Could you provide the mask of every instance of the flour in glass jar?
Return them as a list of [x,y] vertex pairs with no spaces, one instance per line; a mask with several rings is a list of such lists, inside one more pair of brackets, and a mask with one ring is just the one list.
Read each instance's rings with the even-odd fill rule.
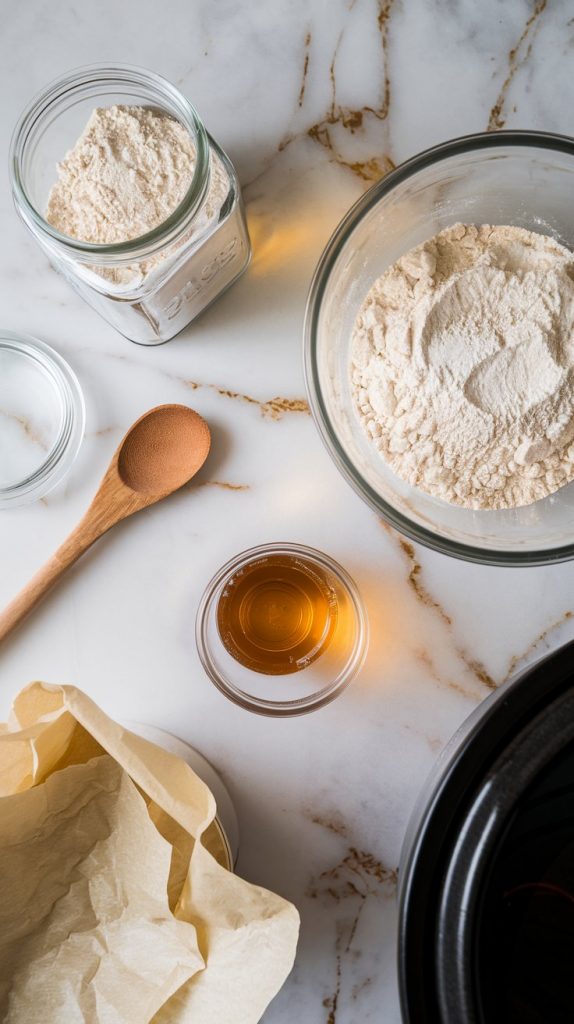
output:
[[[195,145],[187,129],[167,113],[142,106],[115,105],[110,107],[94,109],[80,137],[58,165],[58,179],[50,191],[46,211],[46,220],[63,234],[91,244],[112,245],[144,236],[165,222],[185,198],[191,184],[196,162]],[[229,188],[229,180],[218,155],[212,152],[209,185],[200,216],[194,220],[193,227],[174,246],[175,250],[190,240],[191,234],[200,235],[210,221],[216,220]],[[97,267],[97,273],[113,283],[133,285],[136,280],[147,276],[164,261],[169,252],[126,266]]]

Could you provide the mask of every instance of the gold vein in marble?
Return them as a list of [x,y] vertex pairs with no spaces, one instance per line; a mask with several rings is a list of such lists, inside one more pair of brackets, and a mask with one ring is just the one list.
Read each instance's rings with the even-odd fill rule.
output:
[[447,626],[452,626],[452,620],[440,604],[429,592],[424,585],[421,578],[422,567],[416,558],[414,546],[399,535],[398,539],[400,547],[408,560],[410,568],[408,577],[408,581],[416,596],[421,602],[438,613]]
[[336,1024],[336,1018],[341,988],[342,976],[342,971],[341,956],[339,948],[339,940],[337,937],[336,968],[336,985],[335,990],[332,996],[323,999],[323,1005],[329,1012],[328,1016],[326,1020],[326,1024]]
[[[511,678],[517,670],[548,638],[568,621],[574,618],[574,611],[568,610],[561,616],[542,631],[528,646],[523,652],[511,658],[506,672],[500,682],[496,681],[480,660],[474,657],[462,647],[453,641],[453,651],[479,683],[490,690],[494,690]],[[399,547],[409,562],[408,583],[420,602],[435,612],[451,633],[453,626],[452,620],[442,606],[430,593],[424,585],[421,578],[422,568],[416,557],[414,546],[399,535],[385,522],[381,521],[388,535],[398,540]],[[429,671],[433,680],[452,689],[466,697],[475,697],[459,683],[445,678],[440,674],[427,649],[421,648],[414,651],[416,659]]]
[[481,661],[473,657],[463,649],[456,647],[456,652],[470,671],[474,674],[479,682],[489,689],[493,690],[497,688],[498,684],[492,676],[486,669]]
[[[313,899],[323,897],[328,902],[340,903],[347,900],[358,901],[358,906],[348,926],[338,922],[336,942],[336,967],[335,986],[333,994],[323,999],[323,1007],[329,1012],[325,1024],[336,1024],[343,977],[343,959],[350,953],[364,907],[369,897],[392,896],[396,890],[398,877],[396,869],[389,869],[372,854],[354,847],[349,847],[347,853],[340,862],[320,874],[316,885],[309,889],[307,895]],[[354,1001],[363,989],[371,983],[371,979],[368,975],[361,984],[353,986],[351,996]]]
[[300,109],[303,105],[306,87],[306,83],[310,57],[311,33],[308,31],[305,38],[304,45],[304,54],[303,71],[301,84],[298,99],[298,106]]
[[340,862],[320,873],[317,883],[308,889],[307,894],[310,898],[315,899],[321,896],[326,896],[338,903],[349,897],[359,896],[363,899],[378,892],[382,886],[386,894],[393,893],[397,883],[397,870],[386,866],[372,854],[352,845]]
[[440,672],[429,652],[427,648],[417,648],[414,652],[415,658],[425,669],[432,680],[442,687],[446,687],[459,694],[467,699],[476,700],[478,695],[465,687],[460,683],[450,678],[445,677],[444,673]]
[[[364,115],[369,115],[382,122],[386,121],[389,115],[391,100],[391,83],[388,56],[388,41],[390,17],[395,0],[379,0],[377,8],[377,29],[380,35],[383,60],[383,87],[381,101],[378,106],[366,105],[356,110],[337,103],[336,64],[344,29],[340,32],[329,68],[329,75],[331,86],[331,101],[329,109],[323,118],[309,127],[306,132],[309,137],[328,151],[332,159],[340,166],[350,170],[365,182],[370,183],[378,180],[395,167],[395,163],[388,154],[378,155],[362,161],[352,161],[345,158],[334,143],[332,136],[332,130],[336,125],[352,135],[364,128]],[[308,32],[305,41],[305,54],[298,106],[303,106],[309,62],[309,46],[312,38]],[[291,134],[286,136],[279,145],[279,152],[283,151],[298,135]]]
[[310,410],[307,401],[303,399],[291,399],[279,396],[265,401],[257,399],[252,396],[212,384],[207,384],[190,380],[183,380],[184,385],[193,390],[207,388],[214,391],[220,396],[236,400],[259,407],[262,417],[278,420],[286,413],[292,412],[309,414]]
[[493,131],[504,128],[506,124],[505,106],[508,92],[517,70],[526,63],[532,52],[533,38],[540,17],[547,6],[547,0],[536,0],[532,13],[528,19],[516,44],[508,53],[508,72],[495,103],[491,109],[487,127],[487,131]]
[[207,480],[195,485],[199,487],[214,487],[227,490],[233,492],[242,492],[250,490],[250,485],[246,484],[231,483],[231,482],[215,480]]
[[344,838],[348,838],[348,831],[345,823],[338,818],[329,818],[316,814],[310,813],[306,815],[309,821],[338,836]]
[[528,646],[522,653],[511,658],[505,675],[502,681],[504,683],[509,680],[523,663],[527,662],[531,654],[534,654],[540,645],[546,642],[550,636],[568,621],[574,618],[574,613],[568,609],[562,616],[551,624],[538,635]]
[[403,722],[402,725],[402,729],[415,735],[423,739],[427,744],[432,752],[435,754],[444,746],[444,741],[437,736],[430,736],[426,733],[414,727],[411,723]]
[[[435,613],[441,620],[449,632],[454,651],[457,656],[481,685],[492,690],[497,688],[497,683],[481,661],[473,656],[463,647],[456,642],[452,636],[453,628],[452,619],[437,599],[432,596],[422,581],[422,567],[417,559],[415,549],[413,545],[395,532],[385,521],[380,520],[389,536],[397,540],[401,551],[408,561],[409,566],[408,583],[418,601]],[[456,684],[452,682],[446,684],[460,690],[465,696],[469,696],[468,691]]]
[[[293,398],[278,396],[268,400],[260,400],[246,394],[229,389],[219,385],[187,379],[176,374],[155,367],[151,372],[183,385],[190,390],[208,389],[223,397],[238,400],[245,403],[258,406],[263,417],[275,420],[280,420],[285,413],[301,413],[310,414],[309,405],[305,399]],[[106,351],[105,356],[110,359],[123,361],[135,366],[141,371],[151,368],[125,356]]]
[[34,429],[31,425],[28,420],[20,416],[0,410],[1,415],[17,424],[26,438],[38,446],[44,451],[48,450],[45,440]]
[[382,120],[386,119],[390,110],[391,94],[391,84],[388,66],[387,52],[388,48],[388,39],[390,18],[394,0],[380,0],[377,21],[379,31],[381,38],[381,43],[384,56],[384,77],[383,100],[378,112],[370,111]]
[[[103,427],[93,432],[92,436],[96,437],[100,437],[105,436],[112,433],[119,432],[120,428],[116,426],[109,426],[107,427]],[[86,436],[90,436],[88,433]]]

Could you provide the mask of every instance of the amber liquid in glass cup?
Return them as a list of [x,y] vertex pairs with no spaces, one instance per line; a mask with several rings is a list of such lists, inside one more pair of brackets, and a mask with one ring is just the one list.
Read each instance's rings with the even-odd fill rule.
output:
[[303,670],[324,652],[332,640],[338,617],[338,604],[336,594],[327,577],[311,561],[297,555],[272,554],[264,557],[257,557],[239,569],[227,582],[220,597],[217,609],[217,622],[219,634],[227,651],[246,668],[270,675],[283,675]]
[[368,643],[368,622],[356,584],[341,565],[324,553],[308,546],[294,543],[271,543],[257,546],[240,553],[223,565],[208,584],[199,604],[196,619],[196,639],[199,658],[209,678],[226,697],[242,708],[266,716],[293,716],[316,710],[331,702],[347,687],[362,666]]

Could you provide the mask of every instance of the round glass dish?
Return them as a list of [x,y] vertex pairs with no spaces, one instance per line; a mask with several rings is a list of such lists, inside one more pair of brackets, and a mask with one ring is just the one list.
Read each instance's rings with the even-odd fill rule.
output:
[[77,378],[66,362],[51,347],[36,339],[0,329],[0,508],[13,508],[41,498],[60,482],[70,468],[78,452],[84,432],[85,416],[83,397]]
[[[205,670],[218,689],[232,701],[245,709],[267,716],[294,716],[315,710],[330,702],[345,689],[360,669],[366,653],[368,638],[368,623],[363,604],[355,584],[348,574],[337,562],[318,550],[301,545],[276,543],[252,548],[239,554],[224,565],[210,582],[201,600],[196,619],[196,638],[199,656]],[[247,668],[232,656],[225,647],[218,628],[218,607],[226,586],[245,567],[255,560],[262,564],[266,558],[279,555],[302,560],[312,565],[329,586],[337,606],[337,620],[331,640],[322,653],[305,668],[288,674],[267,674]]]
[[434,498],[404,482],[392,472],[364,432],[356,415],[350,388],[350,339],[355,316],[372,283],[402,254],[455,222],[514,225],[550,235],[574,251],[574,139],[538,132],[502,131],[470,136],[444,143],[411,159],[374,186],[350,209],[327,245],[314,276],[307,305],[305,333],[305,373],[310,404],[317,426],[335,463],[352,486],[377,513],[407,537],[444,553],[478,563],[522,566],[560,562],[574,557],[574,483],[530,506],[505,511],[478,511],[463,509]]

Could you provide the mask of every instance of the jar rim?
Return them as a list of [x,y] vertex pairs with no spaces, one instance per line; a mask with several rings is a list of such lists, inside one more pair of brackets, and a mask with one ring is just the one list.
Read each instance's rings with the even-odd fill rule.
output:
[[[10,176],[14,200],[19,211],[52,245],[65,252],[79,254],[88,262],[101,265],[121,264],[148,257],[177,239],[192,219],[204,200],[209,182],[209,142],[206,129],[196,109],[171,82],[155,72],[134,65],[96,63],[75,68],[52,81],[32,99],[22,113],[13,131],[10,147]],[[196,161],[189,188],[182,200],[168,218],[145,234],[122,242],[101,244],[86,242],[60,232],[44,218],[31,200],[23,181],[23,158],[30,136],[38,122],[66,95],[93,85],[115,81],[121,84],[148,87],[165,96],[192,137],[196,148]]]

